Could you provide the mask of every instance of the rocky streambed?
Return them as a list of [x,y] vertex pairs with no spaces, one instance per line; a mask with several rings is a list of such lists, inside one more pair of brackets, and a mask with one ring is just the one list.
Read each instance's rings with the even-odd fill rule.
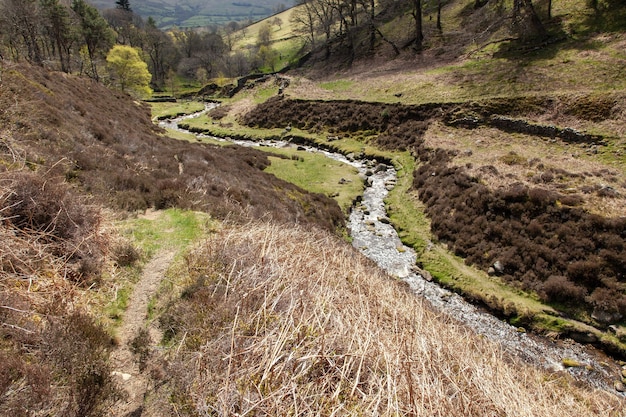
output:
[[[340,153],[323,150],[310,146],[297,145],[287,141],[265,140],[257,141],[233,140],[212,137],[218,140],[227,140],[242,146],[259,146],[274,147],[297,146],[306,151],[322,153],[328,157],[355,166],[366,180],[366,186],[361,201],[351,211],[348,221],[348,226],[354,247],[374,261],[391,276],[405,281],[416,295],[428,301],[434,309],[451,317],[481,335],[501,345],[503,350],[527,363],[552,371],[568,373],[577,380],[593,387],[611,392],[623,391],[623,386],[619,381],[619,367],[593,349],[570,340],[553,340],[524,332],[466,301],[460,296],[424,278],[416,267],[416,254],[412,249],[403,245],[386,212],[384,200],[396,182],[396,172],[393,167],[372,160],[348,158]],[[200,116],[215,105],[210,103],[205,111],[159,122],[162,127],[189,132],[180,126],[185,120]],[[199,138],[211,136],[195,133]]]

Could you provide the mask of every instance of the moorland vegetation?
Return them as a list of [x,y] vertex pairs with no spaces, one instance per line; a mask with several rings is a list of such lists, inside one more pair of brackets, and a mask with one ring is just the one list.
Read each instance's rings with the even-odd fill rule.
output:
[[[384,274],[342,239],[346,202],[358,189],[319,192],[300,179],[294,186],[287,165],[318,167],[320,162],[290,149],[271,152],[222,144],[159,128],[152,120],[149,105],[108,87],[104,58],[114,43],[136,46],[148,55],[153,87],[178,96],[183,75],[190,86],[218,73],[210,64],[235,62],[243,56],[272,57],[283,40],[221,55],[206,45],[231,45],[225,33],[185,31],[168,35],[124,12],[125,20],[104,20],[83,2],[6,2],[2,6],[2,59],[0,69],[0,413],[19,416],[45,415],[92,416],[103,415],[481,415],[620,416],[624,396],[578,383],[562,369],[567,366],[586,367],[565,358],[557,370],[536,369],[420,301],[399,281]],[[404,241],[418,251],[418,266],[441,282],[515,323],[566,343],[567,336],[597,344],[616,357],[624,357],[624,214],[626,150],[624,139],[624,6],[611,1],[547,3],[454,1],[398,7],[397,2],[359,3],[356,8],[332,8],[325,28],[321,19],[307,28],[302,18],[332,3],[315,0],[302,5],[280,29],[299,33],[306,47],[280,50],[299,51],[298,68],[278,77],[254,78],[233,96],[218,97],[223,106],[186,123],[198,131],[224,136],[280,138],[317,144],[348,154],[372,156],[395,164],[400,177],[387,202],[391,219]],[[139,321],[143,327],[126,347],[119,333],[147,262],[165,250],[175,255]],[[63,24],[77,23],[73,38],[56,38],[35,24],[59,11]],[[153,104],[161,118],[203,107],[181,102]],[[117,369],[114,351],[129,349],[136,359],[132,369]],[[617,391],[625,390],[618,363],[607,356],[602,366],[612,370]],[[277,67],[277,62],[258,62],[233,71]],[[102,29],[100,43],[86,36],[88,27]],[[179,49],[178,62],[159,58]],[[276,159],[286,168],[267,172]],[[227,81],[221,76],[213,82],[221,88]]]

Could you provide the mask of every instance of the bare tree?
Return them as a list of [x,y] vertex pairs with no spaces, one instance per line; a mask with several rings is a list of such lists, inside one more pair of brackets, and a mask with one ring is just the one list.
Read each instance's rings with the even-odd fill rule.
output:
[[42,65],[44,59],[41,45],[42,41],[39,30],[41,22],[39,11],[39,7],[35,0],[6,0],[2,3],[1,16],[2,22],[13,58],[17,60],[22,56],[22,51],[25,50],[27,60],[35,64]]

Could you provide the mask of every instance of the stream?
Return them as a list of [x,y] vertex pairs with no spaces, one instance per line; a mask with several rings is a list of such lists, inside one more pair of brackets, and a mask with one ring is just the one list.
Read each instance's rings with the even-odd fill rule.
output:
[[[609,365],[610,360],[605,358],[592,348],[577,343],[568,339],[556,341],[521,331],[466,301],[462,297],[423,278],[415,269],[417,257],[413,249],[403,245],[396,231],[390,223],[386,212],[384,200],[397,181],[395,168],[369,160],[352,160],[341,154],[318,149],[310,146],[295,145],[285,141],[253,141],[231,140],[198,134],[197,137],[208,137],[222,141],[227,141],[243,146],[288,147],[296,146],[309,152],[322,153],[328,157],[348,164],[358,169],[366,184],[361,203],[356,205],[350,213],[347,225],[355,248],[374,261],[390,275],[406,282],[415,294],[427,300],[436,311],[445,313],[480,335],[501,345],[504,350],[524,362],[552,371],[567,372],[578,381],[608,392],[617,393],[613,384],[619,380],[619,367],[615,364]],[[187,132],[178,126],[181,121],[200,116],[214,106],[210,103],[204,111],[159,122],[161,127]],[[574,360],[582,365],[574,367],[564,367],[563,359]]]

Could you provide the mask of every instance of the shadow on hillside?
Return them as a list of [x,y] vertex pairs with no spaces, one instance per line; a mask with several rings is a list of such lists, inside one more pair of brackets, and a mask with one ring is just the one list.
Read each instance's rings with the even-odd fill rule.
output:
[[564,49],[575,49],[581,51],[593,51],[602,46],[600,42],[593,40],[593,36],[599,33],[609,34],[626,30],[626,5],[620,0],[595,1],[597,6],[590,5],[578,12],[576,16],[557,16],[548,21],[547,0],[536,2],[536,11],[540,16],[548,32],[549,37],[535,42],[523,42],[516,40],[511,40],[501,43],[494,57],[520,61],[534,61],[554,58],[558,52]]

